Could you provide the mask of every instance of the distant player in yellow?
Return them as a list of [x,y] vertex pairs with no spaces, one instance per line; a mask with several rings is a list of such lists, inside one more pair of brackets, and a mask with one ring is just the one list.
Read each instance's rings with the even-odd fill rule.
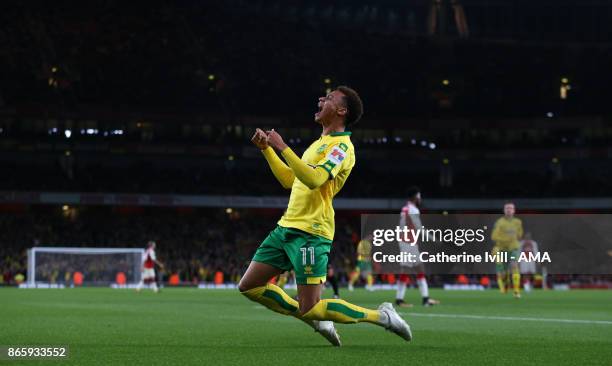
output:
[[[350,137],[351,133],[345,130],[360,119],[363,107],[359,95],[351,88],[340,86],[319,100],[315,121],[322,126],[322,135],[308,147],[300,159],[284,142],[281,136],[274,130],[264,132],[258,128],[251,141],[261,150],[274,175],[284,188],[292,190],[287,209],[276,227],[260,245],[238,286],[241,293],[248,298],[282,314],[292,316],[305,322],[336,346],[342,345],[332,322],[347,323],[367,322],[381,326],[409,341],[412,335],[409,327],[389,303],[384,303],[376,310],[366,309],[339,299],[321,299],[321,288],[326,279],[328,267],[328,257],[335,231],[334,212],[331,200],[343,187],[355,163],[355,153]],[[298,301],[294,300],[280,288],[267,282],[275,276],[290,269],[294,269],[298,291]],[[280,159],[274,150],[280,152],[285,162]]]
[[294,275],[292,271],[287,271],[277,276],[277,280],[276,282],[277,286],[283,289],[284,289],[285,286]]
[[[506,252],[512,273],[512,280],[514,287],[514,298],[520,298],[520,275],[518,261],[521,246],[520,241],[523,235],[523,229],[521,220],[515,217],[515,206],[513,202],[509,202],[504,205],[504,216],[498,219],[495,223],[492,233],[492,239],[495,243],[492,253],[496,254],[499,252]],[[507,271],[507,263],[497,261],[496,265],[498,286],[501,292],[506,294],[507,288],[506,279],[508,274]]]
[[362,239],[357,246],[357,257],[356,266],[354,270],[351,274],[349,281],[348,286],[349,291],[353,291],[355,282],[361,277],[365,275],[366,281],[366,289],[372,292],[373,288],[372,263],[371,258],[371,250],[372,246],[371,239],[371,235],[366,238]]

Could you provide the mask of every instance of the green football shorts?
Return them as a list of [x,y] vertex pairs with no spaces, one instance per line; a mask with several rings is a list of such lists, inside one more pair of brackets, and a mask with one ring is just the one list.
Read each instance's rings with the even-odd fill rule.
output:
[[517,263],[521,252],[520,249],[510,249],[506,250],[497,248],[499,247],[494,247],[493,254],[498,253],[496,252],[506,253],[506,257],[509,262],[496,262],[496,272],[503,272],[507,270],[511,267],[512,263]]
[[293,269],[295,273],[297,284],[320,284],[325,282],[327,273],[328,256],[331,249],[331,241],[327,239],[296,229],[277,226],[266,238],[261,244],[257,250],[252,260],[256,262],[265,263],[285,271]]
[[364,273],[368,274],[372,272],[372,262],[370,261],[357,260],[356,263],[356,268],[361,272],[359,273]]

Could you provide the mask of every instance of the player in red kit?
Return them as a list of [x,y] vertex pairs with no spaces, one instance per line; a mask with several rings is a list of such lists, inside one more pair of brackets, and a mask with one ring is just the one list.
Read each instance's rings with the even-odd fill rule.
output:
[[[396,300],[396,305],[403,307],[411,307],[412,305],[404,301],[405,292],[409,278],[407,272],[412,272],[416,273],[417,284],[422,298],[422,306],[431,306],[439,304],[438,300],[429,298],[429,291],[423,263],[418,260],[413,263],[401,263],[404,273],[400,274],[397,287]],[[410,229],[419,229],[422,225],[420,219],[420,211],[418,207],[422,203],[420,189],[416,187],[411,187],[408,191],[409,198],[406,204],[402,209],[400,216],[400,228],[408,227]],[[415,258],[419,258],[420,251],[418,245],[413,245],[400,241],[399,244],[401,252],[413,254]]]
[[158,292],[159,290],[156,282],[155,269],[155,264],[157,264],[160,268],[164,268],[163,264],[157,260],[155,250],[156,245],[155,241],[149,241],[145,252],[143,256],[142,263],[142,273],[141,280],[137,287],[137,291],[140,291],[145,284],[150,284],[154,292]]
[[[522,261],[519,264],[519,269],[522,277],[525,279],[523,285],[525,291],[527,292],[531,291],[533,278],[536,273],[536,261],[530,261],[526,262]],[[520,242],[521,246],[521,253],[531,254],[535,256],[539,253],[538,243],[532,239],[531,233],[527,232],[523,238]]]

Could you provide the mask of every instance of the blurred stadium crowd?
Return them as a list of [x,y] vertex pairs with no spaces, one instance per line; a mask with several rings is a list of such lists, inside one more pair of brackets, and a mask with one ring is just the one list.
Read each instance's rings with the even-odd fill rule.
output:
[[[44,246],[144,248],[148,240],[156,240],[158,257],[165,265],[165,281],[172,274],[178,274],[181,282],[189,284],[213,281],[214,272],[221,271],[226,282],[236,282],[242,274],[259,243],[275,225],[279,214],[278,210],[260,212],[243,210],[229,214],[223,210],[162,209],[118,208],[74,208],[64,211],[57,207],[21,213],[0,214],[0,229],[4,233],[0,242],[0,272],[3,284],[14,283],[16,274],[26,275],[28,249],[34,246]],[[358,234],[346,220],[340,220],[332,258],[333,265],[345,276],[352,265]],[[52,274],[58,282],[64,279],[64,272]],[[60,267],[44,269],[51,274]],[[27,230],[15,230],[15,228],[30,228]],[[88,271],[76,267],[72,270]]]
[[[222,283],[237,283],[260,242],[276,224],[281,211],[273,209],[246,209],[236,210],[179,208],[175,209],[128,207],[63,207],[46,206],[24,212],[0,213],[0,230],[4,233],[0,238],[0,285],[13,285],[27,280],[27,250],[35,246],[50,246],[122,248],[144,248],[148,240],[156,240],[158,258],[166,266],[159,279],[168,285],[171,275],[177,275],[179,285],[195,285],[216,282],[220,273]],[[107,273],[111,267],[130,275],[131,267],[125,256],[117,256],[119,260],[111,266],[102,267],[98,261],[111,259],[104,257],[99,260],[86,259],[79,261],[74,258],[51,261],[37,270],[37,276],[51,279],[53,283],[70,285],[75,272],[83,272],[85,284],[105,274],[105,278],[114,278],[114,273]],[[341,212],[336,219],[336,235],[330,257],[330,262],[340,283],[344,286],[355,267],[356,247],[359,240],[359,216],[354,213]],[[550,275],[547,280],[550,287],[553,283],[586,287],[601,286],[606,288],[611,280],[610,275]],[[473,284],[482,283],[482,275],[429,275],[429,282],[434,286],[440,286],[446,283]],[[376,283],[387,283],[394,280],[383,275],[377,275]],[[29,228],[18,231],[14,228]]]

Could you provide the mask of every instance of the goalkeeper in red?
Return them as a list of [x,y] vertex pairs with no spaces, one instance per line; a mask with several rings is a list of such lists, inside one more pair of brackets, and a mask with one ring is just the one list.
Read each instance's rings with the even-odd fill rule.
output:
[[[284,142],[281,136],[273,130],[265,132],[258,128],[251,141],[261,150],[274,175],[284,188],[292,190],[287,209],[275,228],[260,245],[239,284],[239,289],[244,296],[276,312],[302,320],[336,346],[342,345],[333,323],[353,323],[366,322],[381,326],[395,333],[408,341],[412,338],[410,328],[389,303],[384,303],[376,310],[367,309],[339,299],[320,299],[321,287],[326,279],[328,258],[335,230],[332,200],[344,185],[355,163],[355,151],[347,129],[361,118],[363,107],[359,95],[351,88],[341,86],[319,99],[318,110],[313,119],[322,126],[322,135],[311,144],[300,159]],[[291,269],[295,271],[299,301],[294,300],[280,288],[267,282],[272,278],[283,272]],[[279,152],[285,161],[281,160],[275,150]]]

